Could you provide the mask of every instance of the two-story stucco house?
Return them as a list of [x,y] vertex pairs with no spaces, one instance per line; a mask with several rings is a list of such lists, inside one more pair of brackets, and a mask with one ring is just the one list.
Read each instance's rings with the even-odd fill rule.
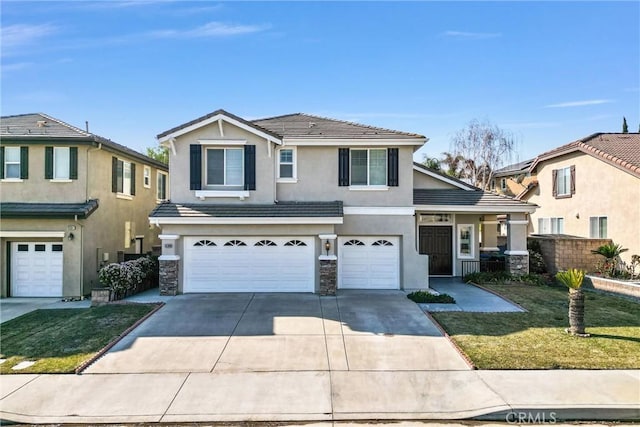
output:
[[536,234],[563,234],[591,238],[608,238],[628,249],[621,257],[628,262],[633,254],[640,254],[640,133],[598,133],[562,146],[538,156],[530,167],[531,174],[535,179],[534,183],[518,197],[540,206],[532,216],[531,233]]
[[[489,194],[413,164],[413,153],[427,141],[425,136],[303,114],[293,114],[250,121],[221,110],[217,111],[158,134],[159,143],[170,149],[171,201],[158,206],[149,217],[151,224],[162,229],[161,292],[165,294],[196,292],[257,291],[290,291],[332,293],[337,289],[407,289],[428,287],[429,263],[439,259],[432,274],[459,275],[461,260],[477,260],[480,252],[480,224],[486,216],[488,225],[496,214],[513,214],[512,255],[521,268],[526,257],[526,216],[536,206]],[[493,235],[486,238],[495,242],[495,222],[486,228]]]
[[98,283],[97,272],[102,265],[122,259],[126,253],[146,253],[159,243],[157,230],[149,228],[148,215],[160,201],[168,197],[168,170],[167,166],[128,148],[43,114],[25,114],[0,118],[0,240],[1,256],[0,279],[2,296],[77,297],[89,294]]

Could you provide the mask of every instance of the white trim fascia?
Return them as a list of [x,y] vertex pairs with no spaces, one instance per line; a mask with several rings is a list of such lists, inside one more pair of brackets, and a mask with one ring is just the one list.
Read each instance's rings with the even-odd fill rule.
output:
[[483,213],[487,214],[490,213],[494,214],[499,213],[531,213],[535,212],[536,208],[535,206],[520,206],[516,207],[500,206],[492,206],[488,207],[476,206],[462,206],[440,205],[415,205],[415,210],[434,212],[453,213],[451,212],[464,213]]
[[391,138],[387,139],[369,138],[360,138],[356,139],[346,138],[316,138],[318,137],[302,138],[299,137],[295,138],[283,138],[284,145],[299,146],[375,146],[377,147],[382,146],[386,147],[391,146],[421,146],[426,143],[426,139],[419,138],[395,139]]
[[343,217],[193,217],[189,218],[177,217],[153,217],[149,220],[155,224],[161,225],[176,224],[191,225],[189,224],[200,225],[205,225],[210,224],[214,225],[235,224],[248,224],[250,225],[271,224],[343,224]]
[[181,235],[173,234],[161,234],[157,237],[161,240],[176,240],[181,237],[179,236]]
[[5,238],[64,238],[66,232],[62,231],[0,231],[0,237]]
[[184,128],[171,133],[160,138],[157,140],[161,143],[188,133],[215,122],[219,120],[222,120],[251,133],[259,136],[267,140],[280,145],[282,144],[282,140],[245,124],[222,114],[216,114],[216,115]]
[[344,215],[408,215],[413,216],[415,213],[415,207],[343,207],[343,211]]
[[214,138],[209,139],[198,139],[197,142],[201,145],[207,145],[228,146],[233,146],[246,145],[247,141],[243,139],[234,139]]
[[525,220],[507,220],[507,224],[516,225],[528,225],[529,223],[529,221]]
[[53,179],[47,180],[51,183],[70,183],[74,181],[70,179],[66,179],[56,178],[58,179]]
[[322,240],[334,240],[337,238],[337,234],[321,234],[317,236],[319,237],[318,238]]
[[436,179],[441,181],[452,185],[458,188],[468,191],[476,191],[475,189],[448,178],[441,175],[419,167],[413,164],[413,170],[417,171]]
[[335,261],[337,260],[337,256],[335,255],[320,255],[318,258],[318,260],[326,260]]
[[514,251],[508,250],[507,250],[503,253],[506,255],[529,255],[529,253],[528,251],[512,250]]
[[23,179],[19,178],[3,178],[5,179],[0,179],[0,182],[7,183],[19,183],[24,181]]
[[195,190],[195,197],[200,199],[211,198],[236,198],[243,199],[251,196],[249,191],[236,191],[214,190]]
[[160,261],[176,261],[180,260],[180,256],[178,255],[162,255],[158,257],[159,262]]

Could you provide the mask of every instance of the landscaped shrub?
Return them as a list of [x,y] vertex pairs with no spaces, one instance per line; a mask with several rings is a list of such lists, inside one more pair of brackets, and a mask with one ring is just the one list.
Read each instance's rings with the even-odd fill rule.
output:
[[540,245],[539,241],[530,238],[527,242],[527,247],[529,254],[529,271],[532,273],[542,274],[547,272],[546,265],[542,256]]
[[438,295],[432,294],[426,291],[415,291],[407,295],[408,298],[417,303],[455,303],[455,299],[449,295],[444,293]]
[[468,283],[470,282],[475,284],[492,283],[500,284],[513,283],[520,283],[539,286],[551,284],[550,280],[544,275],[540,274],[512,275],[507,272],[501,271],[499,272],[477,272],[468,274],[464,277],[464,281]]
[[112,299],[118,300],[128,295],[138,293],[151,287],[157,279],[158,273],[158,263],[149,257],[142,257],[137,259],[120,263],[113,263],[106,266],[99,271],[99,280],[102,285],[108,288],[112,291]]

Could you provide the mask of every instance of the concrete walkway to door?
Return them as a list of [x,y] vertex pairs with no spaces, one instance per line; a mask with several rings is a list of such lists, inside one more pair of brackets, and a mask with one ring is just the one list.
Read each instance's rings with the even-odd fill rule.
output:
[[449,278],[430,278],[430,287],[437,292],[447,294],[455,299],[455,304],[427,303],[423,304],[419,304],[422,309],[429,312],[450,311],[481,312],[487,313],[508,312],[524,312],[525,310],[517,304],[507,300],[500,296],[474,285],[464,283],[460,277],[453,277]]

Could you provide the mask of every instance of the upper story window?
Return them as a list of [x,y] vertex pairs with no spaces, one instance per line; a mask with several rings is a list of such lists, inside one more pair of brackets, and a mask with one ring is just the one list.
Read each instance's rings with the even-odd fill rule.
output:
[[67,181],[73,179],[77,179],[78,175],[78,147],[53,147],[49,146],[45,148],[45,179],[63,181]]
[[167,179],[168,175],[166,173],[158,171],[157,174],[157,199],[160,200],[166,200],[168,199],[167,194]]
[[135,196],[135,176],[136,164],[113,157],[112,160],[112,191],[125,196]]
[[557,198],[571,197],[572,194],[575,194],[575,166],[573,166],[553,170],[552,176],[553,196]]
[[590,238],[607,238],[608,219],[605,215],[601,217],[590,217]]
[[296,169],[295,160],[296,154],[295,150],[291,148],[281,149],[278,152],[278,179],[282,182],[295,181],[296,177]]
[[3,163],[4,172],[2,178],[5,179],[21,179],[21,147],[3,147],[3,152],[4,156]]
[[151,186],[151,168],[148,166],[144,166],[143,173],[143,184],[145,188],[150,188]]
[[241,187],[244,185],[244,161],[242,148],[207,148],[206,151],[205,181],[207,186],[212,187],[220,186]]
[[372,189],[380,188],[384,189],[388,186],[398,186],[398,148],[378,149],[359,149],[339,148],[338,152],[339,156],[338,166],[339,170],[338,182],[339,186],[348,186],[355,187],[355,189],[368,187]]

